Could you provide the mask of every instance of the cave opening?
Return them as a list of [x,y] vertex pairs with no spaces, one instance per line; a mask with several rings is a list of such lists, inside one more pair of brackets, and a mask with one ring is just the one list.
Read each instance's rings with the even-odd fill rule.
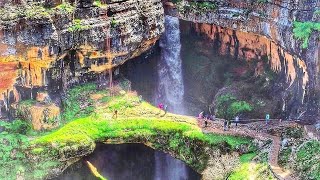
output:
[[[187,109],[185,114],[196,116],[199,112],[204,111],[208,113],[214,113],[217,100],[221,95],[230,94],[241,100],[246,101],[254,106],[254,111],[243,115],[244,117],[259,118],[264,117],[265,113],[270,113],[274,117],[282,117],[289,118],[290,112],[283,112],[289,108],[294,109],[298,104],[292,100],[292,96],[295,92],[284,95],[283,91],[288,87],[285,83],[287,75],[283,72],[277,72],[272,69],[270,58],[268,54],[268,43],[262,42],[256,40],[258,36],[252,35],[254,37],[243,37],[240,31],[237,35],[234,30],[225,29],[217,26],[201,25],[180,20],[181,40],[181,48],[182,70],[184,86],[184,93],[183,101]],[[159,84],[159,63],[162,61],[161,56],[161,48],[158,43],[153,49],[141,56],[125,63],[121,68],[122,74],[132,82],[132,89],[135,90],[151,103],[155,105],[159,104],[159,92],[157,91]],[[285,68],[285,58],[280,56],[280,60]],[[287,104],[283,107],[284,100]],[[260,46],[254,47],[257,43]]]

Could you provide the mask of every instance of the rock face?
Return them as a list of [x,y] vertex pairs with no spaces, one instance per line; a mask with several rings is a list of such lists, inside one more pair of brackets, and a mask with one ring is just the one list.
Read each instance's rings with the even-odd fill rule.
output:
[[3,114],[7,112],[11,103],[24,99],[32,99],[39,90],[49,86],[50,91],[64,90],[73,84],[90,79],[98,79],[98,74],[119,65],[130,59],[139,55],[152,47],[164,30],[163,21],[163,8],[160,0],[127,0],[123,1],[111,0],[106,4],[102,1],[101,5],[90,0],[80,0],[74,5],[73,1],[63,3],[59,0],[53,1],[19,1],[7,0],[0,3],[0,82],[0,108]]
[[50,103],[38,102],[27,100],[29,101],[23,101],[19,103],[16,103],[12,104],[10,110],[11,110],[11,114],[18,118],[28,121],[32,126],[34,130],[45,130],[54,128],[59,126],[59,123],[61,119],[60,116],[60,108],[55,105],[56,104]]
[[267,55],[269,64],[274,71],[278,72],[285,73],[287,78],[283,83],[288,87],[284,96],[291,96],[284,104],[285,107],[287,102],[294,102],[300,109],[289,110],[293,114],[300,116],[299,112],[310,112],[310,114],[315,114],[319,113],[317,95],[319,95],[319,51],[320,47],[319,38],[319,31],[313,31],[310,36],[307,49],[301,47],[302,42],[294,38],[293,27],[293,21],[300,21],[304,22],[308,21],[316,23],[320,21],[320,16],[316,11],[320,6],[320,2],[315,0],[307,1],[282,0],[256,1],[239,0],[215,1],[208,0],[204,1],[190,2],[182,0],[177,3],[174,7],[170,5],[166,5],[166,13],[184,20],[197,23],[196,30],[207,35],[209,40],[218,41],[220,44],[219,50],[222,55],[230,55],[248,60],[253,59],[261,59],[261,56]]

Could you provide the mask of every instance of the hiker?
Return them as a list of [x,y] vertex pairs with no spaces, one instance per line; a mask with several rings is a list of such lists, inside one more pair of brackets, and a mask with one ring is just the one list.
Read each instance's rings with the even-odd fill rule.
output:
[[164,105],[164,109],[165,113],[164,115],[166,115],[167,111],[168,105]]
[[115,117],[116,120],[118,115],[118,110],[115,110],[112,117],[113,119]]
[[143,100],[142,95],[139,95],[139,103],[142,103]]
[[228,125],[227,120],[224,120],[223,130],[226,131],[227,129],[227,123]]
[[164,107],[162,103],[159,103],[158,105],[159,111],[159,115],[161,112],[162,109],[163,111],[163,107]]
[[205,118],[205,127],[209,126],[208,125],[208,120],[206,116]]
[[210,120],[215,121],[215,117],[216,119],[215,115],[211,115],[210,118]]
[[203,116],[204,112],[204,111],[203,111],[199,113],[198,118],[199,119],[203,119],[204,114]]
[[239,116],[236,116],[235,119],[236,126],[237,128],[237,124],[239,123]]
[[267,125],[270,120],[270,116],[267,112],[265,119],[266,121],[266,123]]

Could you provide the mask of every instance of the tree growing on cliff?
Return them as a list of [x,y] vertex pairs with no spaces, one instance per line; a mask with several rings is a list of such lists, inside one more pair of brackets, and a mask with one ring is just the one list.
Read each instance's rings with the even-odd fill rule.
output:
[[233,118],[237,115],[243,113],[252,111],[253,108],[252,107],[249,103],[245,101],[241,101],[237,99],[237,98],[230,94],[224,94],[226,95],[219,96],[217,100],[216,106],[217,112],[217,116],[221,117],[225,119],[229,120]]

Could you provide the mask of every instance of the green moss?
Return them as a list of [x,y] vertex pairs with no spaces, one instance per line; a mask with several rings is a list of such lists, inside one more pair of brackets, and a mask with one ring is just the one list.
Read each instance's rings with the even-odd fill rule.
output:
[[[59,129],[43,133],[31,133],[27,130],[21,130],[21,128],[10,128],[8,125],[7,131],[1,133],[0,141],[2,138],[4,142],[10,141],[10,147],[7,143],[2,143],[1,147],[2,155],[1,166],[11,171],[3,170],[3,177],[10,177],[14,178],[20,167],[24,167],[24,173],[27,179],[41,179],[46,177],[51,169],[59,168],[64,166],[63,162],[59,162],[60,158],[66,159],[72,157],[79,156],[79,153],[87,154],[93,151],[96,142],[107,142],[111,143],[128,142],[136,142],[145,143],[157,149],[173,153],[182,160],[195,169],[200,171],[204,169],[208,160],[209,154],[205,153],[208,149],[220,149],[221,152],[227,153],[231,151],[235,151],[243,145],[252,146],[251,139],[243,137],[227,136],[212,134],[204,134],[197,124],[196,120],[192,118],[168,113],[164,116],[159,113],[159,109],[146,102],[141,101],[135,93],[127,93],[122,95],[111,97],[108,96],[108,91],[98,91],[95,84],[87,84],[82,86],[78,86],[69,90],[63,103],[64,113],[63,117],[69,122]],[[26,136],[21,134],[17,134],[17,132],[25,133],[28,132],[33,136],[30,144]],[[15,161],[9,156],[16,148],[19,150]],[[118,118],[113,120],[112,116],[114,110],[118,110]],[[99,100],[93,100],[89,97],[95,97],[96,93]],[[32,104],[32,102],[23,102],[26,104]],[[30,161],[25,157],[31,157]]]
[[103,8],[107,7],[107,5],[102,3],[101,0],[95,0],[93,3],[93,5],[98,7]]
[[81,86],[77,86],[69,90],[67,93],[66,99],[63,102],[63,107],[64,111],[62,116],[65,122],[68,122],[72,120],[77,118],[89,116],[94,110],[93,104],[93,100],[89,98],[90,94],[91,94],[96,91],[96,85],[91,83]]
[[34,148],[36,149],[32,149],[32,153],[36,155],[39,154],[40,154],[45,150],[42,148]]
[[291,148],[288,148],[281,150],[279,154],[279,159],[278,161],[279,165],[283,167],[287,165],[292,151]]
[[294,37],[299,40],[303,41],[302,48],[307,48],[308,46],[309,39],[313,31],[320,31],[320,23],[313,22],[307,21],[309,22],[304,22],[294,21],[293,25],[293,29]]
[[[117,96],[107,98],[106,103],[97,108],[95,112],[90,115],[75,120],[67,124],[61,128],[47,135],[35,139],[32,143],[34,147],[50,147],[54,143],[57,150],[67,146],[72,147],[76,144],[80,150],[86,147],[90,147],[96,142],[133,142],[150,143],[154,148],[166,151],[174,152],[184,161],[195,169],[200,170],[204,169],[209,155],[201,152],[205,151],[205,147],[214,148],[219,148],[223,151],[236,150],[242,145],[252,146],[251,139],[242,137],[228,136],[213,134],[204,134],[198,126],[195,120],[184,116],[173,115],[169,113],[165,116],[160,116],[158,109],[145,102],[141,103],[138,96],[129,94]],[[114,110],[118,110],[118,118],[113,120],[112,115]],[[80,87],[70,91],[76,95]],[[87,90],[92,90],[93,86],[88,86]]]
[[257,153],[258,152],[252,152],[250,153],[244,154],[240,156],[240,166],[233,171],[230,175],[228,179],[231,180],[240,180],[238,179],[244,180],[248,180],[252,179],[259,180],[275,179],[272,174],[268,167],[268,164],[265,162],[260,162],[252,161],[255,157],[259,159],[260,158]]
[[52,9],[51,13],[60,14],[64,14],[64,15],[68,14],[72,14],[75,10],[75,7],[71,5],[71,4],[67,2],[63,2],[63,3],[59,5],[56,7],[52,8]]
[[231,180],[248,180],[252,179],[259,180],[275,180],[268,168],[268,165],[266,164],[262,164],[250,162],[245,162],[247,163],[242,163],[239,168],[238,168],[230,175],[228,179]]
[[48,9],[47,9],[42,6],[37,6],[33,5],[31,6],[27,6],[24,12],[26,18],[29,19],[33,19],[37,20],[44,19],[50,19],[50,17],[51,17],[49,12]]
[[241,155],[240,158],[240,162],[242,163],[246,163],[251,161],[257,154],[256,152],[252,152],[250,153]]
[[85,25],[82,20],[78,19],[74,19],[72,23],[70,27],[69,25],[68,31],[71,32],[77,32],[90,29],[91,28],[90,25]]
[[16,172],[18,172],[26,161],[26,157],[24,153],[24,152],[27,148],[29,142],[27,136],[18,133],[23,132],[25,132],[20,130],[25,128],[24,127],[24,123],[23,122],[19,123],[13,122],[14,123],[9,123],[1,121],[0,122],[0,126],[4,128],[4,130],[0,134],[0,179],[16,179]]
[[30,100],[26,100],[19,102],[19,105],[21,105],[25,106],[30,107],[36,104],[36,101],[31,99]]
[[310,141],[305,144],[299,149],[297,153],[296,166],[297,171],[298,171],[302,178],[307,179],[320,179],[320,155],[319,157],[320,151],[320,142],[318,141]]

